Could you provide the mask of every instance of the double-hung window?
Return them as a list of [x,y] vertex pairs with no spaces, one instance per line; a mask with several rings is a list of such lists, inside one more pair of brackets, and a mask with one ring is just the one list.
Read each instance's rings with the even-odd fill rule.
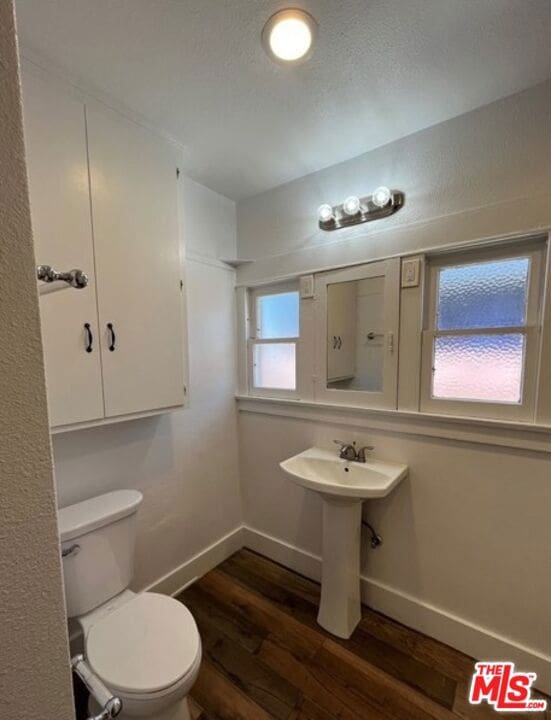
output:
[[250,292],[249,385],[252,393],[275,396],[280,395],[295,395],[297,387],[297,345],[299,337],[299,292],[295,283],[255,289]]
[[539,355],[543,256],[545,250],[543,244],[534,243],[513,247],[502,247],[474,253],[463,252],[429,261],[428,296],[425,331],[423,335],[423,375],[421,409],[432,412],[505,419],[533,420]]

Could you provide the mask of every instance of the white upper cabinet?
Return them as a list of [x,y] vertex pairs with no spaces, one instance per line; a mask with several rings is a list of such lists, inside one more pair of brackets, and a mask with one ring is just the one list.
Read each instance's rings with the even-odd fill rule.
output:
[[185,404],[185,362],[182,275],[179,235],[177,157],[173,146],[102,105],[89,105],[27,72],[24,83],[24,113],[31,205],[37,264],[49,264],[60,270],[81,269],[90,277],[87,289],[69,289],[41,296],[40,304],[51,426],[58,429],[161,411]]
[[87,121],[99,311],[106,417],[183,405],[184,399],[184,350],[178,217],[177,168],[173,149],[139,126],[124,120],[114,112],[87,107]]
[[[67,290],[41,296],[40,307],[51,426],[91,421],[104,417],[96,299],[96,294],[87,161],[84,103],[47,86],[28,72],[24,77],[24,125],[36,263],[50,265],[60,270],[81,269],[88,275],[89,285],[83,290]],[[91,348],[86,324],[88,324],[92,339]]]

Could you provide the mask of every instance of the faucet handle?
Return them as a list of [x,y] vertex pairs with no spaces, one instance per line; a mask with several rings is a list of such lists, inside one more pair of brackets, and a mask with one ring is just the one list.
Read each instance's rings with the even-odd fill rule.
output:
[[343,453],[345,452],[350,448],[356,452],[356,443],[355,441],[351,442],[344,441],[336,439],[332,441],[339,446],[342,454]]
[[351,444],[351,443],[346,442],[341,440],[335,439],[333,442],[343,448]]
[[355,442],[351,443],[338,440],[333,441],[340,446],[340,452],[339,454],[340,458],[349,461],[354,461],[356,458],[356,453]]

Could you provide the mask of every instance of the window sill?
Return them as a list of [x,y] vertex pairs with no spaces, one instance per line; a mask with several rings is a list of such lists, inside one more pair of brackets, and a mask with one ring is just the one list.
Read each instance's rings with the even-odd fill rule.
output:
[[388,431],[393,433],[425,436],[464,442],[541,452],[551,453],[551,426],[531,423],[454,416],[395,410],[385,410],[284,398],[272,398],[242,395],[236,395],[239,412],[294,418],[326,424],[344,424],[358,428]]

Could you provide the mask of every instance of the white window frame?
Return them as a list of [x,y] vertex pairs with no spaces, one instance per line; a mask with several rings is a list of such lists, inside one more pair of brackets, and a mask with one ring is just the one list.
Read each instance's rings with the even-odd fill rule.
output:
[[[421,394],[420,403],[420,412],[468,417],[478,417],[533,422],[535,417],[541,342],[544,275],[546,244],[540,241],[528,241],[521,243],[494,246],[483,249],[456,250],[450,253],[429,258],[426,271],[425,321],[422,336]],[[490,261],[505,260],[517,257],[527,257],[531,260],[525,325],[520,326],[455,330],[437,330],[436,323],[437,283],[439,272],[443,267]],[[432,396],[432,381],[434,357],[434,341],[436,337],[451,336],[510,334],[525,335],[525,348],[522,393],[521,403],[492,402],[436,398]]]
[[[315,276],[316,313],[316,349],[315,386],[314,395],[316,401],[347,406],[388,409],[396,409],[398,392],[399,317],[400,299],[400,258],[389,259],[322,273]],[[328,364],[327,359],[327,326],[328,322],[327,291],[328,286],[335,283],[355,281],[383,276],[385,280],[384,292],[383,327],[385,349],[383,377],[383,388],[380,392],[360,390],[344,390],[327,387]]]
[[[273,285],[256,287],[248,289],[249,319],[249,333],[247,344],[248,388],[249,395],[270,398],[297,398],[299,394],[299,380],[298,376],[300,329],[300,296],[298,280]],[[254,386],[254,346],[265,344],[295,344],[295,389],[268,388]],[[296,337],[276,338],[258,338],[257,310],[257,301],[259,297],[288,293],[297,291],[299,304],[299,333]]]

